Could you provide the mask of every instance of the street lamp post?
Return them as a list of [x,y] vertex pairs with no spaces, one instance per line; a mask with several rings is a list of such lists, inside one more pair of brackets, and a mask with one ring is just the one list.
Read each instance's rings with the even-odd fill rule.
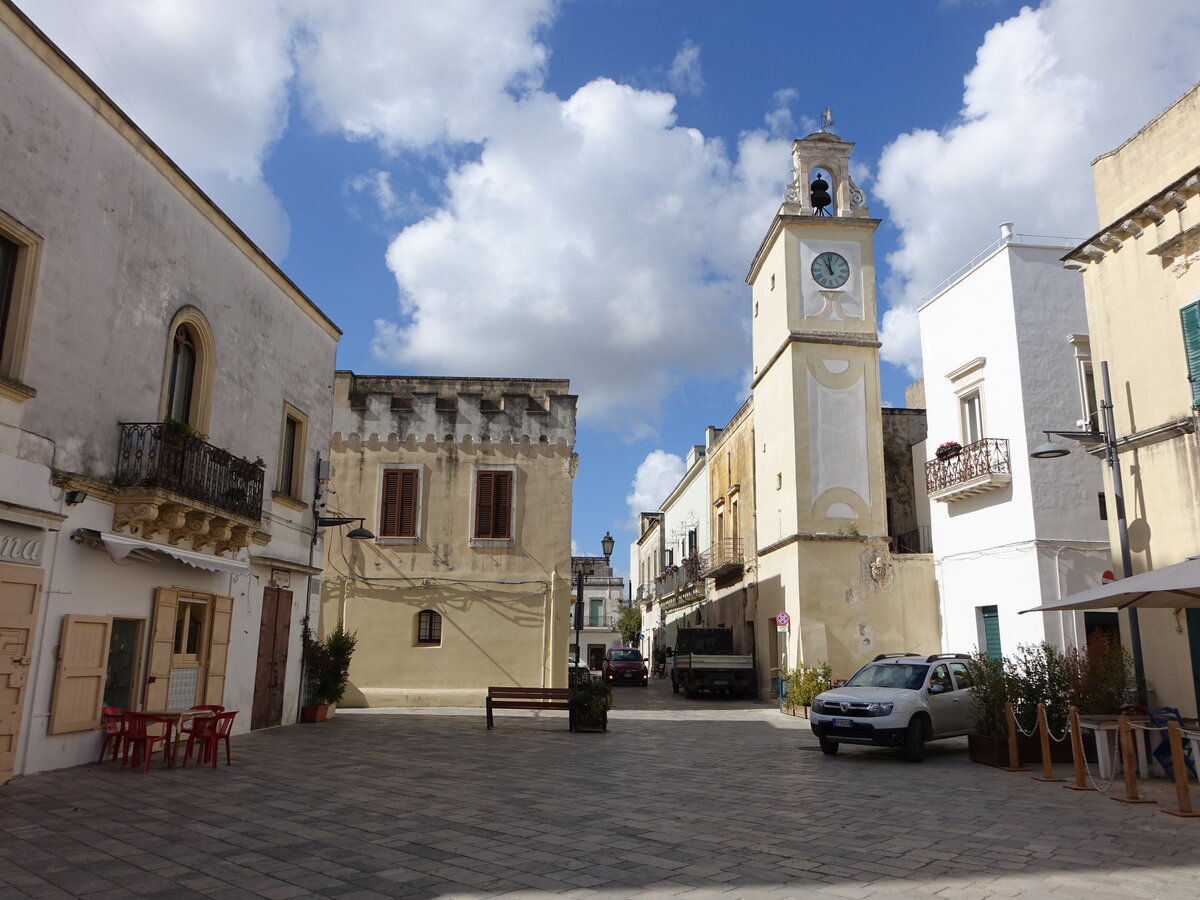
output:
[[[1070,449],[1049,440],[1051,434],[1082,442],[1094,443],[1099,438],[1105,449],[1105,461],[1110,470],[1114,505],[1116,516],[1123,578],[1130,578],[1133,574],[1124,499],[1122,475],[1118,451],[1107,361],[1101,361],[1103,398],[1100,404],[1103,430],[1083,432],[1045,431],[1048,441],[1031,451],[1030,457],[1038,459],[1056,458],[1070,454]],[[1146,704],[1146,684],[1137,607],[1128,606],[1131,650],[1133,660],[1138,704]]]
[[[577,661],[583,659],[583,654],[580,642],[580,634],[582,626],[584,611],[584,583],[585,575],[584,566],[581,564],[576,577],[576,597],[574,613],[576,657]],[[607,564],[608,564],[616,541],[607,530],[601,541],[602,550]],[[590,570],[587,574],[593,574]]]

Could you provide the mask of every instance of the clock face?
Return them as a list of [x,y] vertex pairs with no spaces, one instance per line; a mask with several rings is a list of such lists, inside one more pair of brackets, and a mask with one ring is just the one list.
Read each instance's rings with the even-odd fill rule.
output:
[[845,258],[835,252],[827,251],[819,254],[813,261],[811,268],[811,273],[815,281],[823,287],[832,289],[841,287],[849,280],[850,268]]

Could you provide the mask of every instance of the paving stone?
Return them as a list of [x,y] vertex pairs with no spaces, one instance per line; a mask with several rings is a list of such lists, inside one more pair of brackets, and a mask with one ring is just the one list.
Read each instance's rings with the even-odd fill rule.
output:
[[344,712],[320,726],[284,727],[234,737],[234,766],[124,772],[107,763],[16,779],[0,790],[0,897],[253,897],[282,900],[304,897],[588,897],[756,897],[851,898],[910,897],[998,898],[1087,897],[1091,900],[1200,896],[1200,834],[1194,821],[1168,818],[1155,808],[1119,805],[1100,795],[1067,791],[969,763],[961,740],[931,743],[925,763],[914,767],[881,748],[844,746],[836,758],[818,753],[805,721],[782,716],[769,704],[713,698],[684,699],[656,682],[646,691],[617,693],[608,733],[577,740],[556,721],[511,715],[489,734],[479,712]]

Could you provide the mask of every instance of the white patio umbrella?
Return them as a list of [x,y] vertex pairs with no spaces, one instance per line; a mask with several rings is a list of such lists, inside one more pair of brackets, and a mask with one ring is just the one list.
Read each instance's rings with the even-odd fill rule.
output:
[[1021,613],[1095,609],[1124,609],[1132,606],[1142,608],[1167,608],[1200,607],[1200,555],[1176,564],[1119,580],[1036,607],[1021,611]]

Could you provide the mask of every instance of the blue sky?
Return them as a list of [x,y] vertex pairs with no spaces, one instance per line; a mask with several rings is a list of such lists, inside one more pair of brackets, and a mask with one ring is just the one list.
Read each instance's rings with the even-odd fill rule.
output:
[[1058,0],[1026,6],[1004,0],[791,2],[694,0],[444,0],[440,3],[204,0],[18,0],[19,5],[220,204],[344,330],[337,365],[363,373],[568,377],[580,399],[574,533],[577,553],[594,554],[606,529],[618,539],[617,566],[632,535],[632,513],[661,501],[707,425],[724,425],[745,397],[749,362],[745,271],[789,180],[789,142],[815,130],[820,109],[833,107],[836,134],[855,143],[856,176],[876,217],[884,402],[903,406],[903,388],[921,373],[913,310],[922,295],[996,238],[999,222],[1014,221],[1018,233],[1084,236],[1096,230],[1088,167],[1200,79],[1200,6],[1189,0]]

